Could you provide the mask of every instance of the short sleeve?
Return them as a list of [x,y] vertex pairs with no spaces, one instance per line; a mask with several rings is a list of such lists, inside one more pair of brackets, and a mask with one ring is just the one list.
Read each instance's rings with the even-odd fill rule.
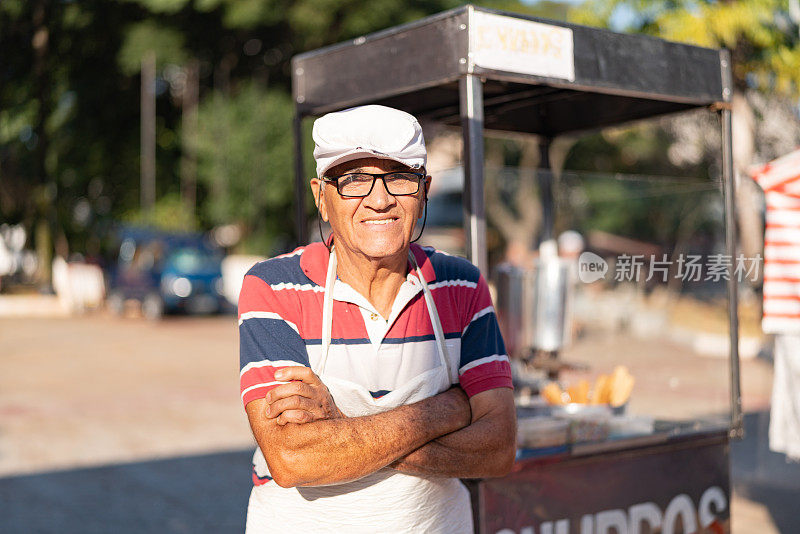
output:
[[240,390],[242,402],[245,406],[251,401],[265,396],[268,391],[282,383],[275,380],[275,371],[281,368],[292,366],[309,366],[309,361],[304,342],[298,330],[296,317],[293,323],[291,314],[276,296],[270,285],[258,276],[248,273],[245,277],[240,295],[238,315],[240,348]]
[[478,280],[470,304],[464,317],[465,324],[462,336],[459,375],[460,384],[469,397],[487,390],[503,387],[512,388],[511,368],[486,282],[482,274]]

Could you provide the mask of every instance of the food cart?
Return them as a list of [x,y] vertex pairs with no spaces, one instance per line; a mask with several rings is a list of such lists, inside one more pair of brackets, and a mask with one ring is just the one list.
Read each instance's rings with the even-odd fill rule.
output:
[[[468,5],[417,21],[293,57],[293,96],[296,107],[296,231],[300,242],[308,241],[302,118],[372,102],[406,110],[422,120],[461,127],[463,141],[464,189],[463,201],[466,256],[488,277],[484,191],[484,130],[537,134],[544,144],[566,133],[590,131],[609,126],[687,110],[706,109],[720,118],[722,188],[724,203],[724,239],[727,253],[733,256],[736,242],[734,192],[731,146],[731,67],[728,52],[489,10]],[[477,533],[534,534],[730,531],[730,474],[729,441],[742,436],[738,349],[737,286],[731,272],[726,287],[729,333],[728,392],[724,425],[690,421],[658,425],[646,433],[584,442],[531,455],[520,454],[512,472],[504,478],[470,481]],[[545,237],[552,237],[553,200],[546,182],[540,185]]]

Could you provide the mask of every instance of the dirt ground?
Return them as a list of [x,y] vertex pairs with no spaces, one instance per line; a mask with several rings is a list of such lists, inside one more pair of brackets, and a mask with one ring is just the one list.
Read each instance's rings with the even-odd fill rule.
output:
[[229,450],[252,445],[252,436],[239,400],[237,327],[234,317],[192,318],[171,318],[155,324],[135,319],[118,319],[103,315],[68,319],[0,319],[0,476]]
[[[154,324],[138,319],[116,319],[101,313],[77,318],[0,319],[0,501],[11,498],[13,514],[4,532],[101,532],[103,517],[130,518],[129,531],[161,531],[157,517],[149,523],[143,521],[174,501],[184,515],[171,516],[166,532],[241,531],[248,488],[248,460],[253,442],[239,399],[236,320],[232,317],[172,318]],[[637,380],[633,412],[682,415],[696,412],[698,403],[724,408],[727,402],[726,361],[699,357],[667,342],[655,343],[632,338],[599,338],[571,352],[569,356],[602,371],[616,362],[628,364]],[[750,427],[749,442],[733,446],[735,496],[731,506],[733,530],[736,534],[789,532],[778,505],[787,493],[771,494],[770,478],[758,467],[768,464],[781,471],[781,461],[764,452],[764,415],[768,409],[772,365],[755,358],[742,362],[743,397]],[[88,518],[79,514],[89,502],[102,502],[80,492],[66,501],[71,505],[46,521],[35,514],[36,500],[48,492],[69,492],[84,483],[90,487],[96,480],[105,481],[97,487],[136,493],[141,514],[127,504],[108,506]],[[199,469],[211,470],[199,478],[198,490],[207,492],[209,507],[179,500],[181,492],[170,493],[175,477],[193,481]],[[199,528],[190,522],[199,515],[218,518],[217,527]],[[228,481],[223,475],[231,464],[242,480]],[[137,481],[133,488],[119,488],[117,480]],[[217,490],[236,502],[232,505],[212,493]],[[224,503],[228,509],[224,521],[219,519]],[[52,497],[53,502],[63,502],[65,497]],[[79,517],[82,525],[69,525]]]

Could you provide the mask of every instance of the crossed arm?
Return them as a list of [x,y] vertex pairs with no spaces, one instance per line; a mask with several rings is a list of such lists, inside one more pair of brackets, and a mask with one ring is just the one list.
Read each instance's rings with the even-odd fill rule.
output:
[[275,378],[292,381],[270,391],[265,398],[251,401],[246,408],[251,427],[276,483],[284,487],[327,485],[355,480],[389,465],[405,473],[469,478],[505,475],[510,470],[515,452],[515,420],[513,398],[510,388],[499,388],[479,393],[468,400],[463,391],[457,387],[416,403],[402,406],[369,416],[348,418],[341,414],[325,386],[309,368],[294,367],[279,370]]
[[479,393],[469,399],[471,410],[470,424],[457,431],[438,437],[393,463],[391,467],[406,473],[464,478],[478,478],[502,476],[508,473],[513,465],[516,449],[516,417],[512,390],[508,388],[496,388]]

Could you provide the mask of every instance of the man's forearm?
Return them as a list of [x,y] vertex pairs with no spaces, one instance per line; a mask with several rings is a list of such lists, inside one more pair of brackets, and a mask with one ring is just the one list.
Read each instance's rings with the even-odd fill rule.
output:
[[275,482],[282,486],[319,485],[335,484],[357,479],[378,470],[432,440],[463,427],[469,422],[469,408],[461,392],[448,391],[417,403],[396,408],[382,413],[362,417],[321,420],[309,423],[278,426],[264,419],[260,412],[261,404],[254,400],[247,408],[257,440],[266,458]]
[[474,423],[460,430],[437,438],[393,463],[391,467],[405,473],[435,476],[467,478],[476,478],[501,476],[507,473],[514,459],[514,449],[507,444],[514,439],[508,437],[506,432],[498,428],[488,420],[481,420]]
[[479,394],[484,397],[478,401],[473,400],[473,413],[474,419],[470,425],[456,431],[437,438],[395,462],[390,466],[400,471],[411,474],[467,478],[477,478],[499,476],[507,474],[513,464],[516,450],[516,421],[514,413],[513,395],[509,389],[498,389]]

